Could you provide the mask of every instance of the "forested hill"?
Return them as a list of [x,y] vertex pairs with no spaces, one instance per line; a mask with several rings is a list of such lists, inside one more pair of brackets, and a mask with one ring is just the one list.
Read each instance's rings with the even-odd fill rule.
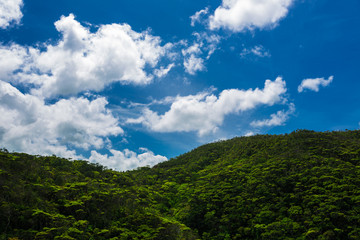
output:
[[18,153],[9,153],[5,150],[0,151],[0,239],[215,239],[360,239],[360,131],[328,132],[322,133],[300,130],[290,134],[282,135],[260,135],[249,137],[243,137],[204,145],[190,152],[151,168],[141,168],[133,171],[119,172],[109,170],[97,164],[91,164],[85,161],[71,161],[53,156],[49,157],[34,156]]

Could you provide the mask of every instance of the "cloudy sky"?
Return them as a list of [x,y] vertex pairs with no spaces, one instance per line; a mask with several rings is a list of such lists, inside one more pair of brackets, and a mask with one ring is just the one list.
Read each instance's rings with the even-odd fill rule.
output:
[[119,170],[126,170],[167,160],[205,143],[240,136],[289,133],[297,129],[309,129],[318,131],[358,129],[360,120],[360,57],[360,2],[356,0],[341,1],[315,0],[209,0],[202,1],[174,0],[145,1],[141,0],[75,0],[50,1],[36,0],[0,0],[0,146],[9,150],[44,155],[54,155],[75,159],[85,159]]

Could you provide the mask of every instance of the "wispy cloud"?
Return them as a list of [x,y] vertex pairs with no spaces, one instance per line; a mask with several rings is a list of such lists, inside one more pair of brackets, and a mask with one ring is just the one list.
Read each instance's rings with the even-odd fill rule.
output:
[[186,72],[192,75],[195,75],[197,71],[201,71],[205,70],[204,61],[205,60],[201,57],[202,52],[201,47],[202,47],[202,43],[194,43],[194,44],[182,50],[182,53],[184,57],[184,61],[183,64]]
[[305,79],[304,79],[298,87],[298,92],[300,93],[307,89],[310,90],[317,92],[319,91],[320,86],[325,87],[329,85],[333,80],[334,76],[330,76],[327,80],[324,78]]
[[254,134],[256,133],[252,131],[248,131],[250,132],[247,132],[244,136],[248,137],[256,135]]
[[188,47],[183,48],[181,51],[184,58],[183,64],[186,72],[194,76],[197,72],[206,70],[205,64],[205,60],[208,60],[210,57],[216,50],[221,39],[221,37],[217,35],[213,34],[209,34],[205,32],[200,33],[196,32],[192,34],[196,39],[192,45],[188,46],[188,44],[185,40],[184,44]]
[[195,23],[200,22],[201,22],[202,17],[208,14],[209,12],[209,10],[207,6],[206,8],[197,12],[193,15],[190,17],[191,21],[191,26],[195,27]]
[[250,125],[254,127],[266,127],[279,126],[284,125],[287,120],[289,119],[290,115],[294,113],[295,111],[295,106],[292,102],[290,105],[289,103],[289,108],[287,111],[283,110],[279,111],[275,114],[271,114],[270,119],[260,120],[253,121]]
[[186,72],[192,75],[194,75],[199,71],[203,71],[205,68],[204,64],[204,60],[202,58],[198,57],[197,58],[194,54],[190,54],[188,58],[187,56],[184,60],[184,67]]
[[173,62],[172,64],[169,64],[165,69],[164,67],[160,67],[160,69],[155,69],[154,71],[154,75],[158,77],[159,78],[161,78],[167,75],[169,72],[175,65]]
[[262,58],[267,57],[271,57],[271,55],[269,51],[265,49],[262,45],[258,45],[251,48],[244,48],[240,54],[240,56],[244,58],[249,55],[251,55]]

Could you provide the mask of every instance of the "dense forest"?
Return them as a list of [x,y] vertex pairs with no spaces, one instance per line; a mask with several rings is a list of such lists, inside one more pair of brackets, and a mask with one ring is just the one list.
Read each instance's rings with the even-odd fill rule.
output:
[[145,167],[125,172],[119,172],[108,169],[100,165],[78,160],[72,161],[54,156],[46,157],[29,155],[21,153],[10,153],[5,149],[0,150],[0,239],[114,239],[205,239],[223,240],[232,239],[360,239],[360,131],[315,132],[304,130],[299,130],[289,134],[279,135],[258,135],[250,137],[241,137],[204,145],[190,152],[150,168]]

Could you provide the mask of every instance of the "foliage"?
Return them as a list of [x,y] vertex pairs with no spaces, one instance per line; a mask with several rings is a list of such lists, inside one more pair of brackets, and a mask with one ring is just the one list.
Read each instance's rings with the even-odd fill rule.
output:
[[18,153],[10,153],[3,148],[0,153],[0,239],[220,239],[360,239],[360,131],[329,132],[321,133],[304,130],[300,130],[290,134],[280,135],[260,135],[240,138],[208,144],[151,168],[145,167],[126,172],[117,172],[86,161],[71,161],[53,156],[49,157],[35,156]]

